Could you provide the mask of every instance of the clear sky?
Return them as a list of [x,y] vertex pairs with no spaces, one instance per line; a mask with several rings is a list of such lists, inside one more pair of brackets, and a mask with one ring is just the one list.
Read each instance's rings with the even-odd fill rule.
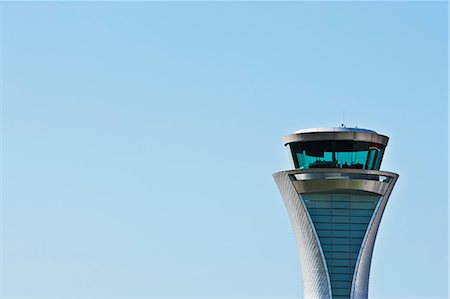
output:
[[412,297],[447,297],[447,136],[447,2],[227,2],[2,2],[2,131],[2,232],[1,291],[3,296],[60,297],[94,296],[189,297],[300,297],[303,292],[295,239],[282,201],[271,173],[291,168],[281,137],[301,128],[346,125],[372,129],[391,137],[381,169],[401,174],[380,226],[373,258],[370,287],[370,298]]

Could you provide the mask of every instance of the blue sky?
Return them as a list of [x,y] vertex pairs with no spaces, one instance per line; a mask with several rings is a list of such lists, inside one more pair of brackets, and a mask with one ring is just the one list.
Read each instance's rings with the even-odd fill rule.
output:
[[345,125],[372,129],[391,138],[381,169],[401,174],[388,205],[377,238],[372,264],[370,298],[417,297],[447,297],[447,190],[448,116],[447,93],[447,2],[436,2],[2,2],[2,143],[2,229],[1,296],[6,297],[96,296],[187,297],[298,297],[302,295],[301,275],[294,237],[285,208],[272,176],[274,172],[291,168],[281,137],[301,128]]

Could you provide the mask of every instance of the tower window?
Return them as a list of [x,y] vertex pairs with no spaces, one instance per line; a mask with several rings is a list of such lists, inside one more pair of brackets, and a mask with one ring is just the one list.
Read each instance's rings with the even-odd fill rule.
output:
[[379,170],[384,150],[384,146],[380,144],[347,140],[339,141],[318,141],[298,142],[289,144],[294,162],[296,168],[304,169],[317,168],[348,168],[374,170]]

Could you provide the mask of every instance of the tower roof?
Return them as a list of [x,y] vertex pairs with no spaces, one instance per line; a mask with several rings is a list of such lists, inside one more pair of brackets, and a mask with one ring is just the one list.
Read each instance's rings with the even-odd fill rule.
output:
[[348,127],[340,126],[342,127],[338,127],[318,128],[312,128],[302,129],[294,132],[294,134],[312,133],[323,132],[363,132],[377,134],[375,131],[367,129],[359,128]]
[[331,128],[315,128],[303,129],[299,130],[292,134],[288,135],[284,137],[284,141],[285,145],[295,142],[310,141],[321,141],[344,140],[366,142],[380,144],[386,146],[389,138],[387,136],[379,134],[372,130],[364,129],[360,128],[338,127],[333,127]]

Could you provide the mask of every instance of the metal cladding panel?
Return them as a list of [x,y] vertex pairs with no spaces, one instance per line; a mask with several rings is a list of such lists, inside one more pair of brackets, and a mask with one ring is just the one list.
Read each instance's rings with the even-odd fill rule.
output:
[[302,200],[296,191],[289,176],[286,172],[282,172],[274,174],[274,178],[277,184],[287,209],[297,241],[298,249],[300,256],[304,289],[304,297],[309,299],[332,299],[330,282],[324,257],[320,247],[319,241],[306,208]]

